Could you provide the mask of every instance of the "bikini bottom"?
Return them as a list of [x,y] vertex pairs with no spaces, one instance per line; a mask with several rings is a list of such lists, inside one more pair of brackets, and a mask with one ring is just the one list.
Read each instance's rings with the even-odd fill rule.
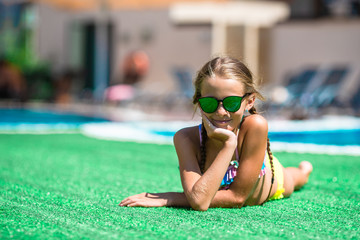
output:
[[[273,196],[269,198],[269,200],[273,200],[285,198],[283,194],[285,190],[284,187],[284,177],[283,170],[282,166],[279,161],[276,157],[273,157],[274,173],[276,179],[278,184],[277,189],[277,190]],[[266,154],[267,156],[265,164],[268,169],[271,169],[270,160],[268,154]]]

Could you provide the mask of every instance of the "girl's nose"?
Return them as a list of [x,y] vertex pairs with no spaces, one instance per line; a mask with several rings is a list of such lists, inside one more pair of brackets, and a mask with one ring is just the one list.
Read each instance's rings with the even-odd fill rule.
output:
[[222,116],[227,115],[228,115],[228,111],[224,108],[222,103],[220,103],[216,112],[217,114]]

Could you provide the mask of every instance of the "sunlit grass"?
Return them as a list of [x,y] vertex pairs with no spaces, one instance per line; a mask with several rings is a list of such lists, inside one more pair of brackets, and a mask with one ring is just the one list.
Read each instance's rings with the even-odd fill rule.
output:
[[143,238],[147,239],[222,238],[306,238],[318,239],[331,238],[354,239],[358,237],[358,228],[360,224],[360,183],[358,179],[360,164],[360,157],[284,153],[274,153],[285,166],[297,165],[301,160],[310,160],[314,166],[314,171],[307,185],[287,199],[269,202],[262,206],[248,207],[240,209],[211,209],[206,212],[197,212],[189,209],[173,208],[122,208],[117,205],[122,199],[130,195],[142,192],[182,191],[174,146],[168,145],[144,144],[98,140],[85,137],[80,134],[26,135],[2,134],[0,138],[0,217],[1,223],[0,238],[22,238],[45,239],[53,238],[126,239]]

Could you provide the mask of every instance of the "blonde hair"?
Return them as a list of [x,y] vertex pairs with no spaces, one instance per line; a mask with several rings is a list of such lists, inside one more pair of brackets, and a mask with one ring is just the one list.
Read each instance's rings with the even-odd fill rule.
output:
[[265,99],[258,90],[255,82],[253,78],[253,75],[246,65],[240,61],[234,58],[226,56],[227,57],[217,57],[211,60],[204,65],[197,74],[194,83],[195,88],[195,92],[193,98],[193,104],[197,104],[199,99],[201,96],[201,86],[204,79],[217,76],[223,78],[230,79],[234,79],[239,81],[243,83],[245,89],[245,93],[254,93],[258,99],[263,100]]

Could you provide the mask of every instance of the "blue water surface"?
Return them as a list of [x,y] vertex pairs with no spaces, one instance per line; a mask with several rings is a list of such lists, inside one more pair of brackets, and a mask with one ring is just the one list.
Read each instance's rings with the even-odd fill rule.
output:
[[[49,128],[77,128],[86,123],[93,123],[110,122],[106,119],[97,117],[85,116],[77,114],[47,110],[15,109],[0,109],[0,129],[16,129],[20,126],[29,125],[27,126],[39,125],[43,124],[51,127]],[[303,143],[319,144],[324,145],[335,145],[342,146],[349,145],[360,146],[360,129],[350,129],[348,130],[338,130],[316,131],[281,132],[269,132],[269,137],[271,142]],[[174,136],[175,132],[171,131],[151,130],[151,133],[163,136],[170,137]]]
[[317,131],[295,132],[269,132],[269,137],[270,141],[284,142],[293,143],[306,143],[326,145],[336,145],[340,146],[351,145],[360,145],[360,129],[352,129],[350,130],[343,130],[321,131]]
[[15,127],[19,125],[45,124],[59,124],[77,126],[86,123],[103,122],[107,122],[108,120],[102,118],[96,117],[86,116],[70,113],[45,110],[44,111],[40,110],[20,109],[0,109],[0,126],[11,126]]
[[[321,131],[314,131],[292,132],[269,132],[269,138],[271,142],[275,142],[300,143],[305,143],[327,145],[335,145],[339,146],[352,145],[360,145],[360,129],[352,129],[350,130],[343,130]],[[153,133],[158,134],[164,136],[172,136],[176,133],[172,131],[152,131]]]

